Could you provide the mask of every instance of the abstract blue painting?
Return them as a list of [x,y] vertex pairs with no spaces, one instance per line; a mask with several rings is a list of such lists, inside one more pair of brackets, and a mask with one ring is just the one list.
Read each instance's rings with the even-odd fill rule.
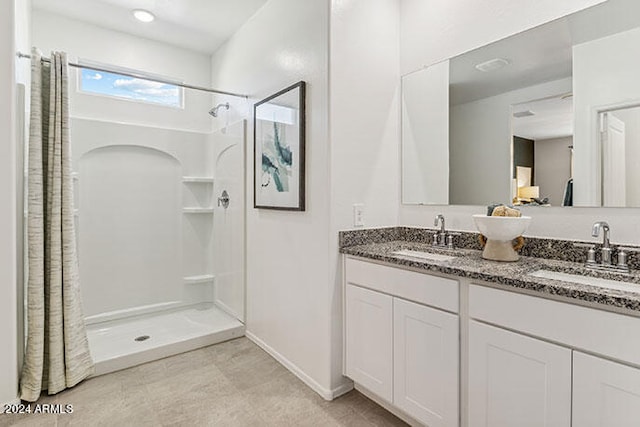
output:
[[305,150],[305,82],[301,81],[259,102],[254,105],[254,152],[255,156],[254,179],[254,207],[258,208],[305,211],[304,172]]

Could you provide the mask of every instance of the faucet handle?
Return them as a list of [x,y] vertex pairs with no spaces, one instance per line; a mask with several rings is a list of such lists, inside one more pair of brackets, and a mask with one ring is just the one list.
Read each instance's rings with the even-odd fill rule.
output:
[[623,269],[628,268],[627,260],[628,256],[625,250],[625,248],[618,248],[617,257],[617,265],[618,267]]
[[446,244],[448,249],[454,249],[454,242],[453,240],[455,236],[459,236],[462,234],[458,232],[447,232],[446,237]]

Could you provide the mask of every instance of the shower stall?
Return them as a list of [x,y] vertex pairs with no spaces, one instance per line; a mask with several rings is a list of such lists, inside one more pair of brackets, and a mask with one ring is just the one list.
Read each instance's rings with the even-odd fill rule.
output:
[[[75,118],[72,122],[72,139],[75,171],[78,241],[83,300],[90,346],[98,374],[243,335],[243,282],[243,169],[244,123],[240,122],[211,134]],[[227,207],[217,203],[217,196],[226,190],[231,201]]]
[[[79,82],[70,92],[72,158],[76,228],[82,299],[90,348],[98,375],[244,335],[244,154],[246,139],[246,122],[241,120],[215,128],[210,111],[215,106],[216,94],[176,83],[168,86],[179,95],[180,106],[175,108],[141,99],[120,99],[83,90],[83,67],[72,67],[69,80]],[[118,74],[93,66],[93,79],[107,78],[109,74],[127,77],[127,73]],[[230,111],[229,103],[215,111],[218,118]],[[145,78],[130,76],[135,84],[145,87]],[[147,87],[164,89],[156,84]]]
[[[69,107],[75,219],[81,296],[91,355],[98,375],[244,335],[245,306],[245,181],[246,119],[251,108],[245,95],[210,88],[212,51],[192,49],[153,38],[146,28],[129,21],[122,25],[107,19],[95,25],[64,8],[64,4],[37,0],[32,3],[29,44],[39,48],[45,58],[53,51],[65,51],[69,58]],[[91,6],[77,1],[78,7],[89,13]],[[122,17],[129,12],[123,5]],[[30,109],[27,96],[25,111]]]

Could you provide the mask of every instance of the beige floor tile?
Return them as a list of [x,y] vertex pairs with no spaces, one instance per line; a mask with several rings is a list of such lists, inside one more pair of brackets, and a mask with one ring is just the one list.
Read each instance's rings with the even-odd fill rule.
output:
[[178,426],[251,427],[275,426],[352,427],[400,426],[404,423],[355,390],[331,402],[327,402],[262,350],[246,338],[240,338],[213,346],[145,364],[114,373],[90,379],[53,397],[43,396],[40,402],[73,405],[74,414],[28,416],[0,415],[0,426],[51,426],[112,427]]
[[336,420],[339,426],[346,427],[375,427],[375,424],[369,421],[360,414],[355,412],[354,412],[347,415]]
[[285,368],[276,361],[270,357],[265,359],[260,360],[250,363],[244,363],[230,366],[222,371],[228,380],[239,390],[245,390],[268,382],[278,377],[291,374]]
[[11,427],[15,426],[26,427],[55,427],[57,424],[57,415],[53,414],[0,414],[0,426],[5,427]]

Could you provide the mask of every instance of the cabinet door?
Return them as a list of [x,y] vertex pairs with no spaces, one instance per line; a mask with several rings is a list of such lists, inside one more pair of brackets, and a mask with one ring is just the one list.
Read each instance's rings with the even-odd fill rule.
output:
[[395,298],[394,307],[394,404],[418,420],[431,427],[459,426],[458,404],[459,400],[459,341],[458,316],[438,310]]
[[585,427],[637,427],[640,423],[640,370],[624,365],[574,351],[573,358],[573,418],[574,426]]
[[469,427],[569,427],[571,423],[571,350],[498,328],[471,321],[469,335]]
[[392,372],[393,368],[392,316],[393,312],[393,297],[355,286],[346,285],[346,375],[372,392],[391,403],[393,396]]

